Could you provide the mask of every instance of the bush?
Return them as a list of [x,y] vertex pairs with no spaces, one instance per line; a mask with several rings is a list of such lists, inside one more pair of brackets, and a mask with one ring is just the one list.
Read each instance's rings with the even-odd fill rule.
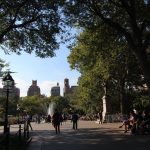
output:
[[16,117],[9,117],[9,123],[10,125],[15,124],[19,123],[18,122],[18,118]]

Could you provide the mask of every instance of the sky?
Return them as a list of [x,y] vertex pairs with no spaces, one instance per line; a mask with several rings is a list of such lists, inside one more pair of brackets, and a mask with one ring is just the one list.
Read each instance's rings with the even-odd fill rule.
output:
[[[61,92],[61,96],[63,96],[64,79],[68,77],[70,86],[72,86],[77,85],[77,81],[80,75],[80,73],[75,70],[71,69],[69,64],[67,61],[67,56],[69,55],[70,51],[65,45],[61,45],[59,49],[59,50],[56,51],[56,56],[52,58],[40,58],[35,56],[34,54],[22,53],[22,55],[18,55],[14,53],[10,54],[12,55],[6,55],[0,48],[0,58],[4,60],[8,63],[9,63],[9,68],[5,68],[1,71],[5,71],[7,69],[11,69],[9,70],[16,73],[11,73],[11,75],[15,81],[16,85],[16,87],[20,89],[20,96],[22,97],[27,96],[27,91],[29,87],[32,83],[32,80],[37,80],[37,85],[40,87],[41,93],[49,97],[50,95],[51,87],[56,86],[58,82],[60,87]],[[2,84],[0,79],[0,87],[2,87]]]

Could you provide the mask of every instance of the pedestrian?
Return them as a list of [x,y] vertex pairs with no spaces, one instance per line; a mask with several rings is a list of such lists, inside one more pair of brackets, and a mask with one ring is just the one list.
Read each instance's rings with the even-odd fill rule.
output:
[[63,120],[66,124],[67,118],[67,117],[65,113],[63,115]]
[[62,116],[61,115],[58,111],[56,108],[52,117],[52,123],[55,129],[56,134],[59,133],[60,133],[60,124]]
[[98,114],[99,122],[99,124],[102,124],[103,122],[103,118],[101,110]]
[[41,118],[40,114],[36,114],[36,123],[40,124],[41,122]]
[[32,115],[27,114],[26,117],[27,127],[30,127],[31,130],[33,130],[31,123],[32,119]]
[[51,115],[49,113],[47,117],[47,122],[50,123],[51,123]]
[[77,114],[76,113],[75,111],[72,115],[71,121],[73,122],[73,129],[77,130],[78,128],[78,120],[79,118]]

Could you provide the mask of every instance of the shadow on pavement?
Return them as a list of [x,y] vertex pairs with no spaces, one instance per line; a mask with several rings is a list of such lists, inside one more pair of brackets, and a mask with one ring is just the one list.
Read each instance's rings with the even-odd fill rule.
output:
[[[144,150],[149,149],[150,145],[150,136],[148,135],[134,135],[128,134],[130,133],[125,134],[121,131],[118,129],[110,130],[110,128],[83,128],[81,129],[76,130],[68,129],[62,129],[64,130],[60,132],[62,133],[56,135],[54,131],[52,130],[38,130],[37,132],[33,133],[34,136],[38,135],[42,141],[41,150],[70,150],[68,149],[74,150],[78,150],[78,148],[84,150],[97,150],[101,149],[106,150],[110,149],[121,150],[131,149],[136,150]],[[39,140],[37,137],[37,141]]]

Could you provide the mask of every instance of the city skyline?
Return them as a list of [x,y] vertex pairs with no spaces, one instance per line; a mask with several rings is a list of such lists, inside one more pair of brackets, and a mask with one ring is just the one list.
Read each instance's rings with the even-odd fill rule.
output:
[[[52,86],[51,87],[50,91],[49,91],[51,95],[52,89],[53,89],[57,87],[60,87],[59,83],[57,81],[56,85]],[[64,86],[65,84],[63,82],[63,89],[62,93],[60,89],[60,93],[62,97],[64,93]],[[32,82],[28,89],[27,88],[27,92],[28,94],[28,91],[31,85],[32,86],[34,81],[35,82],[38,80],[32,80]],[[78,84],[74,85],[70,85],[70,84],[69,82],[70,89],[73,87],[77,85]],[[38,84],[37,82],[37,86],[41,89],[39,85]],[[66,78],[63,80],[68,79],[68,80],[70,79]],[[27,96],[29,94],[25,95]],[[42,93],[41,94],[42,96]]]
[[[0,53],[1,57],[0,58],[4,60],[10,64],[10,66],[4,70],[9,69],[11,70],[9,71],[16,72],[11,74],[15,81],[16,85],[16,87],[20,89],[20,96],[22,97],[27,95],[27,91],[29,87],[32,83],[32,80],[37,80],[37,84],[40,88],[41,90],[41,94],[43,94],[50,97],[50,93],[51,87],[56,86],[58,82],[60,86],[61,96],[63,96],[63,93],[64,79],[68,77],[70,86],[78,85],[77,84],[78,79],[80,75],[80,73],[79,72],[75,70],[71,70],[71,69],[68,62],[67,63],[67,58],[70,52],[68,48],[64,45],[61,45],[59,50],[56,51],[56,56],[52,58],[41,58],[37,57],[33,54],[28,54],[24,52],[23,51],[22,55],[17,55],[13,53],[10,55],[6,55],[1,49]],[[0,87],[2,87],[2,84],[0,79]]]

